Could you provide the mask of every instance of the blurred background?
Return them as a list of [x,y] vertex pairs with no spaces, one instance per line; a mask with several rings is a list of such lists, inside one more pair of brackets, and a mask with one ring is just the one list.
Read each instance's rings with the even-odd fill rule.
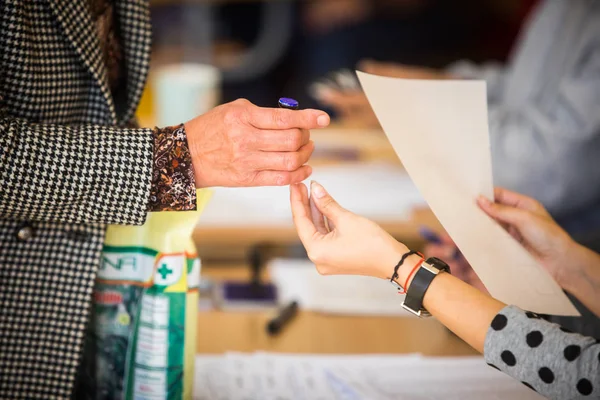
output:
[[151,0],[154,41],[152,62],[153,70],[163,65],[183,62],[202,63],[215,66],[220,70],[222,79],[220,101],[227,102],[243,96],[259,106],[272,106],[281,95],[297,98],[304,108],[320,106],[309,94],[310,84],[332,72],[346,68],[353,69],[361,59],[370,59],[439,68],[459,59],[468,59],[476,62],[487,60],[505,61],[521,23],[536,0],[457,0],[453,1],[433,0],[279,0],[263,1],[241,0]]

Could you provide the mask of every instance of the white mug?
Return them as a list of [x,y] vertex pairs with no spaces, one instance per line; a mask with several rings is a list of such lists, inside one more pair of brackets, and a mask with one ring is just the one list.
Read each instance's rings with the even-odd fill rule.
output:
[[189,121],[195,117],[208,111],[217,105],[219,100],[221,76],[218,68],[204,64],[174,64],[160,67],[153,73],[152,82],[154,89],[154,96],[156,120],[156,126],[162,127],[175,125]]

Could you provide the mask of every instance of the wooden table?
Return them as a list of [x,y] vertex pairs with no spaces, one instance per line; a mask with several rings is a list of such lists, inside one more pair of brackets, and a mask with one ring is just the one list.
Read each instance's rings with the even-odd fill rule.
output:
[[[197,352],[204,354],[217,354],[229,351],[250,352],[261,350],[272,352],[296,353],[343,354],[399,353],[418,353],[435,356],[464,356],[477,354],[472,348],[433,319],[419,319],[415,317],[359,317],[326,315],[308,311],[300,311],[294,320],[276,337],[269,337],[265,331],[265,323],[273,315],[268,311],[237,312],[212,310],[199,312],[197,340]],[[215,268],[210,266],[203,266],[202,276],[216,280],[247,278],[247,268],[241,267]]]

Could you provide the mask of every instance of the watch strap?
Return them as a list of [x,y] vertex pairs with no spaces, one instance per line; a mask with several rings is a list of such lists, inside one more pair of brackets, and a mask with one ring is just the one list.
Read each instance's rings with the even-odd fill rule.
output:
[[425,294],[434,278],[441,272],[450,272],[449,266],[441,260],[432,257],[423,263],[415,275],[409,287],[405,298],[402,307],[412,313],[420,317],[426,316],[430,316],[429,312],[423,308],[423,301]]

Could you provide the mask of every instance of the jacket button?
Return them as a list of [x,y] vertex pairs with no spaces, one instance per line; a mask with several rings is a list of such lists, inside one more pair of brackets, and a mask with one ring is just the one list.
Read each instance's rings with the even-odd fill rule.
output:
[[34,233],[33,227],[29,225],[22,225],[18,230],[16,236],[18,240],[22,241],[26,241],[32,238]]

